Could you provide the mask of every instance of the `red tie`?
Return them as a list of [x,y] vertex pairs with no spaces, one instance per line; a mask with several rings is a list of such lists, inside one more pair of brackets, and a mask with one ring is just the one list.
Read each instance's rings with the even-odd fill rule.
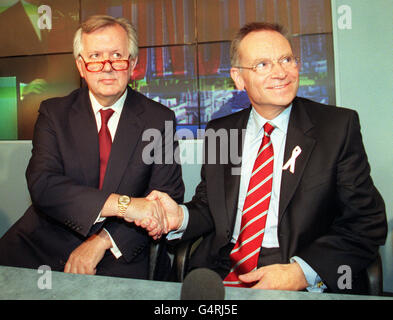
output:
[[104,181],[105,173],[108,161],[110,154],[112,142],[111,135],[109,129],[107,125],[110,118],[114,112],[114,110],[110,109],[105,110],[101,109],[100,111],[101,117],[101,128],[98,134],[99,140],[100,165],[99,189],[102,189],[103,181]]
[[264,126],[264,135],[253,168],[243,209],[241,223],[241,228],[239,236],[235,245],[230,254],[231,264],[231,270],[224,280],[224,286],[245,287],[249,287],[254,284],[244,284],[238,279],[238,275],[250,272],[256,269],[259,255],[263,239],[266,221],[270,200],[272,188],[273,168],[274,158],[273,147],[270,138],[271,133],[274,127],[267,122]]

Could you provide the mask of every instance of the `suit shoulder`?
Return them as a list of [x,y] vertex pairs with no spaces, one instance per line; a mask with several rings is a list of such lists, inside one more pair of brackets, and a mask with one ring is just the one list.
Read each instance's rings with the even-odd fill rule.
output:
[[221,128],[238,128],[238,126],[234,126],[234,124],[238,124],[240,120],[241,121],[248,119],[251,108],[252,107],[249,107],[237,112],[218,118],[212,120],[208,122],[207,127],[216,128],[216,129]]
[[341,126],[347,126],[349,122],[356,121],[354,122],[359,122],[359,117],[357,111],[347,108],[324,104],[312,101],[312,100],[297,97],[294,106],[303,108],[313,124],[321,128],[328,126],[332,127],[332,123],[337,128]]
[[352,116],[358,113],[354,110],[349,108],[341,107],[333,105],[324,104],[317,102],[311,100],[306,98],[296,97],[296,102],[307,110],[308,113],[312,115],[314,114],[315,115],[319,114],[321,116],[335,115],[340,116]]
[[339,135],[337,134],[347,132],[348,128],[359,128],[360,123],[358,113],[354,110],[346,108],[323,104],[312,101],[308,99],[300,98],[296,98],[296,104],[294,101],[293,108],[299,108],[298,110],[292,109],[294,113],[293,122],[307,127],[310,123],[313,125],[313,129],[320,134],[330,136]]
[[41,102],[40,111],[43,111],[44,109],[48,111],[55,108],[57,110],[58,110],[71,107],[72,105],[78,98],[82,92],[83,88],[78,88],[67,95],[62,97],[55,97],[44,100]]

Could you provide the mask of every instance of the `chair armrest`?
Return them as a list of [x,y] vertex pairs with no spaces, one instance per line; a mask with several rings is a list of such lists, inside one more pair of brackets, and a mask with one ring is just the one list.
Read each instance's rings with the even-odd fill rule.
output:
[[149,272],[148,279],[153,281],[156,268],[158,255],[161,243],[155,241],[151,241],[150,246],[150,250],[149,255],[150,253],[149,260]]
[[175,281],[179,282],[183,282],[184,279],[188,270],[188,266],[190,257],[192,253],[199,244],[202,238],[190,240],[182,241],[176,244],[175,248],[173,265],[175,277]]
[[379,252],[377,256],[377,257],[374,261],[367,269],[367,278],[369,291],[368,294],[371,295],[380,296],[382,295],[383,279],[383,275],[381,258]]

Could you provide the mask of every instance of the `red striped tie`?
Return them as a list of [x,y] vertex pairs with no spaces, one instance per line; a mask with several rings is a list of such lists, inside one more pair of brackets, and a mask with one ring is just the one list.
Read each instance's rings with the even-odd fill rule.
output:
[[114,112],[114,110],[110,109],[105,110],[101,109],[100,111],[101,115],[101,128],[98,134],[99,140],[100,165],[99,189],[102,189],[106,169],[111,149],[112,142],[111,135],[109,129],[107,125],[110,118]]
[[245,287],[249,287],[254,284],[244,284],[238,279],[238,275],[250,272],[256,269],[260,250],[261,248],[272,189],[273,163],[273,148],[270,137],[274,127],[267,122],[264,126],[264,134],[252,172],[245,201],[243,208],[240,233],[236,243],[230,254],[232,268],[224,280],[224,286]]

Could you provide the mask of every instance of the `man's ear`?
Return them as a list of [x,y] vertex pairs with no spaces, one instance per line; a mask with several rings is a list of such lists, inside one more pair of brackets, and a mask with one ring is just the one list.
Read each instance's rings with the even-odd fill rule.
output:
[[79,58],[78,58],[75,60],[76,64],[76,65],[80,74],[81,78],[85,78],[84,73],[85,71],[83,67],[83,61]]
[[238,68],[231,68],[230,70],[230,74],[232,79],[234,82],[237,89],[241,91],[244,90],[244,82],[242,77],[241,70]]
[[133,79],[133,74],[135,69],[138,62],[138,57],[135,58],[130,60],[129,67],[129,80]]
[[131,59],[130,64],[131,69],[131,73],[133,72],[138,62],[138,57],[134,58],[136,59]]

